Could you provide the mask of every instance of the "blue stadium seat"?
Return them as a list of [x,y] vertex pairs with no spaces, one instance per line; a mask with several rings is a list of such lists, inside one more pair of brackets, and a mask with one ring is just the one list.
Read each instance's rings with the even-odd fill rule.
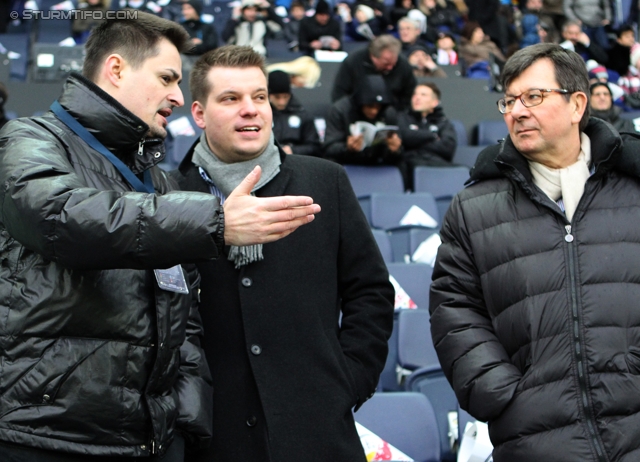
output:
[[458,145],[452,161],[455,165],[462,165],[471,168],[475,165],[475,162],[479,153],[486,147],[484,146],[462,146]]
[[375,192],[395,192],[400,193],[404,191],[403,180],[399,169],[394,166],[368,166],[346,165],[344,167],[355,193],[357,197],[367,196]]
[[199,135],[192,136],[177,136],[172,139],[172,142],[165,158],[164,164],[171,168],[176,168],[180,163],[195,141],[198,139]]
[[421,243],[437,232],[435,229],[417,226],[410,226],[408,227],[399,227],[388,230],[388,239],[390,243],[393,257],[395,262],[403,262],[408,261]]
[[431,366],[416,370],[408,377],[405,383],[405,389],[409,391],[422,393],[428,398],[433,407],[438,425],[440,442],[440,446],[442,461],[453,462],[457,459],[451,448],[450,434],[449,413],[452,412],[457,413],[459,406],[454,392],[441,369],[439,366]]
[[416,192],[430,192],[436,199],[440,216],[443,220],[445,212],[448,208],[452,198],[461,190],[464,188],[464,184],[469,177],[469,169],[463,166],[449,167],[431,167],[422,166],[414,168],[414,188]]
[[17,59],[12,59],[10,63],[10,80],[25,81],[27,77],[27,68],[29,60],[29,48],[30,42],[28,33],[8,33],[0,35],[0,44],[9,51],[19,53],[20,57]]
[[441,367],[432,340],[430,328],[430,314],[428,309],[406,309],[400,311],[398,321],[398,364],[403,368],[412,371],[425,367]]
[[431,282],[432,270],[431,266],[425,264],[415,263],[391,263],[386,265],[389,272],[417,305],[418,309],[428,309],[429,305],[429,290]]
[[386,231],[378,229],[372,229],[372,233],[377,243],[385,263],[389,263],[393,262],[393,254],[391,244],[389,238]]
[[453,125],[455,129],[457,137],[457,146],[466,146],[469,144],[468,141],[467,131],[462,121],[455,119],[451,119],[450,121]]
[[477,145],[484,146],[497,144],[500,140],[506,138],[509,133],[506,125],[504,121],[490,120],[481,120],[477,126]]
[[[373,228],[384,229],[389,229],[399,227],[401,220],[411,207],[415,205],[431,216],[437,222],[439,222],[438,208],[434,197],[430,193],[423,192],[419,193],[373,193],[369,196],[370,210],[370,224]],[[361,201],[361,204],[366,207],[367,200]]]
[[393,330],[388,341],[388,352],[384,368],[380,375],[377,391],[399,391],[403,390],[398,380],[397,368],[398,362],[398,328],[399,309],[394,314]]
[[416,462],[440,462],[440,449],[438,441],[438,431],[437,422],[432,405],[423,394],[407,392],[393,392],[391,393],[377,393],[362,406],[355,414],[356,421],[410,457]]

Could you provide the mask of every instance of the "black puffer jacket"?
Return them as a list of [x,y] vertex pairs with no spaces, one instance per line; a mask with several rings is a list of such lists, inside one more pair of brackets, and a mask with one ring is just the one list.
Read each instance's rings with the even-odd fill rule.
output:
[[0,400],[0,440],[49,450],[98,455],[146,456],[153,452],[162,453],[172,440],[175,427],[197,438],[211,437],[211,378],[199,345],[200,321],[191,296],[160,290],[152,270],[217,256],[223,244],[222,208],[212,195],[171,191],[167,175],[153,165],[163,159],[162,140],[146,140],[142,154],[137,151],[149,127],[92,83],[75,74],[68,79],[60,104],[136,174],[150,168],[157,194],[136,193],[104,156],[90,148],[51,112],[41,117],[11,121],[0,131]]
[[585,132],[591,140],[594,174],[589,178],[571,224],[555,203],[533,184],[526,159],[516,151],[510,139],[482,152],[471,176],[474,183],[456,196],[445,218],[441,234],[443,243],[439,250],[431,290],[432,335],[443,368],[463,408],[479,419],[489,422],[495,462],[604,461],[637,462],[640,458],[640,269],[640,138],[626,134],[622,140],[609,124],[592,118]]
[[450,163],[457,147],[457,136],[455,128],[445,115],[441,106],[437,106],[432,113],[423,118],[422,114],[412,111],[399,114],[398,119],[399,130],[405,152],[405,160],[415,160],[419,165],[421,162],[428,163],[434,156]]

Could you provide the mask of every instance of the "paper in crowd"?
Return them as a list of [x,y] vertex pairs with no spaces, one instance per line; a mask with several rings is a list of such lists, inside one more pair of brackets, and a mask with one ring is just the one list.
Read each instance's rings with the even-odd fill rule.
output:
[[417,307],[416,303],[415,303],[392,275],[389,275],[389,279],[394,288],[395,292],[395,296],[394,309],[416,309]]
[[438,233],[435,233],[421,243],[416,249],[412,256],[412,261],[418,263],[424,263],[434,267],[438,249],[442,242]]
[[404,226],[408,226],[413,225],[422,226],[431,228],[435,228],[438,226],[438,222],[430,215],[422,209],[416,205],[412,205],[400,221],[400,225]]
[[363,148],[373,146],[384,141],[390,133],[397,132],[399,128],[398,126],[388,125],[374,125],[368,122],[362,121],[358,121],[350,125],[350,134],[353,136],[363,135]]
[[368,462],[381,461],[400,461],[413,462],[414,460],[395,447],[384,440],[360,424],[356,422],[356,428]]

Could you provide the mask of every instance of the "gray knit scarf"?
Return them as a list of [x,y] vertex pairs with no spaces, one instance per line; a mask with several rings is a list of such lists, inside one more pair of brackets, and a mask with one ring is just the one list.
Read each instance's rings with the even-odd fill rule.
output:
[[[195,165],[204,169],[211,179],[215,188],[220,194],[222,203],[229,195],[256,166],[260,164],[262,171],[261,178],[252,191],[252,196],[260,188],[268,183],[279,173],[281,161],[279,151],[275,144],[273,132],[266,149],[256,158],[242,162],[226,163],[220,160],[211,150],[206,139],[205,131],[203,132],[199,142],[195,147],[192,160]],[[263,260],[262,243],[248,246],[230,246],[228,260],[234,261],[236,269],[255,261]]]

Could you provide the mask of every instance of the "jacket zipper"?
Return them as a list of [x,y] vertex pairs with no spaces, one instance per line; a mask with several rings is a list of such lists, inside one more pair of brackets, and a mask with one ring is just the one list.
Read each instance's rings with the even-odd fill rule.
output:
[[588,393],[586,377],[586,371],[582,353],[583,347],[580,337],[580,332],[575,269],[576,249],[573,244],[574,238],[571,225],[565,225],[566,234],[563,239],[567,242],[569,258],[569,267],[571,291],[571,306],[573,326],[574,355],[578,370],[578,378],[580,397],[580,402],[585,418],[589,433],[599,461],[603,462],[607,462],[608,458],[606,456],[598,436],[595,420],[588,399]]

